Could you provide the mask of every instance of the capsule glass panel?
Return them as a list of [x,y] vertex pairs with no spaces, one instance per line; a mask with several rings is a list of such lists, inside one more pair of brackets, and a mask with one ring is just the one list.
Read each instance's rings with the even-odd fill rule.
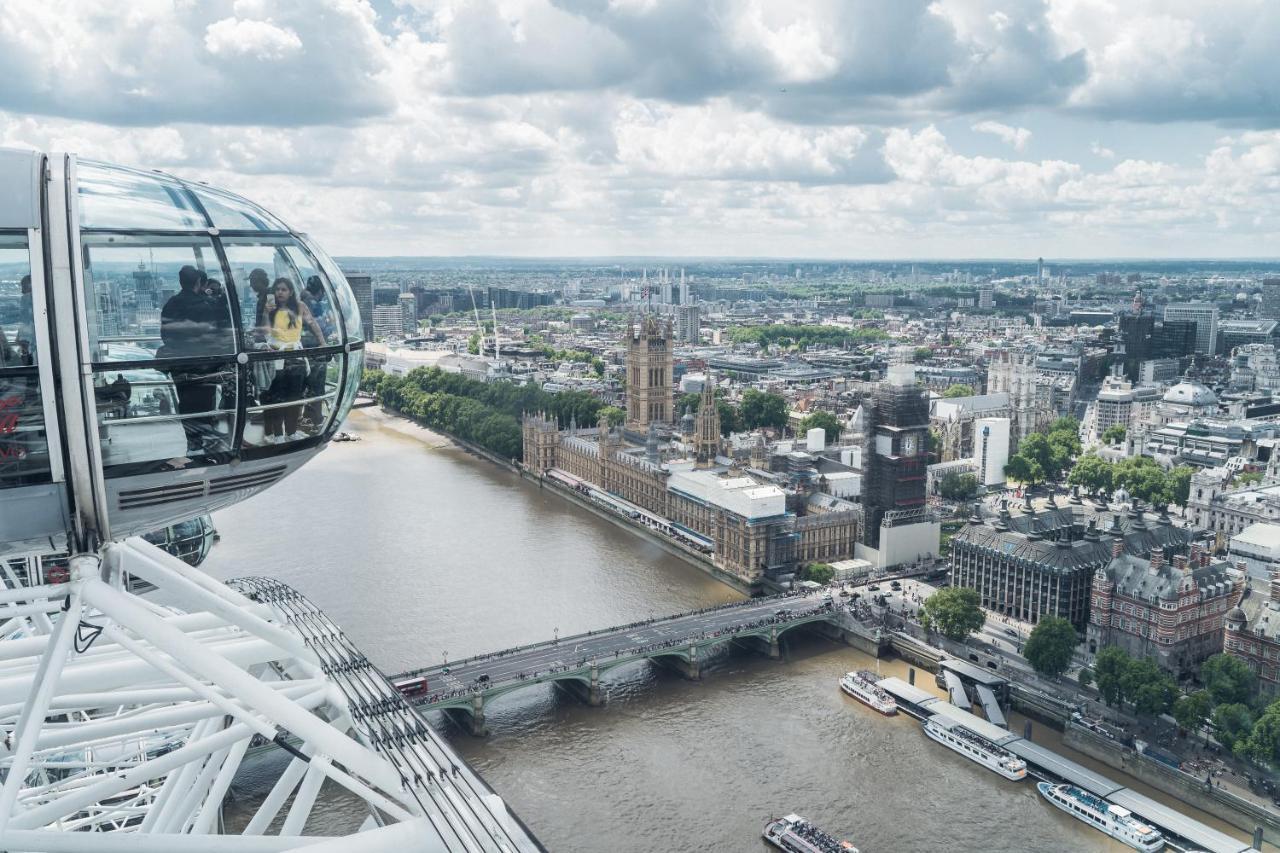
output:
[[[256,358],[250,362],[248,393],[249,397],[242,445],[247,449],[272,446],[305,440],[322,433],[327,415],[323,388],[327,365],[299,352],[286,353],[282,352],[273,357]],[[314,393],[313,371],[319,371],[320,393]]]
[[199,210],[193,197],[180,182],[162,175],[90,161],[80,160],[77,169],[80,226],[85,229],[103,228],[122,229],[191,230],[208,228],[208,220]]
[[210,238],[143,236],[87,232],[83,237],[85,294],[91,355],[94,363],[224,356],[236,352],[229,289],[223,280],[224,272]]
[[229,193],[202,185],[186,184],[187,188],[194,193],[215,227],[225,230],[245,230],[287,232],[288,228],[275,217],[252,202]]
[[0,489],[50,481],[50,467],[37,364],[41,356],[36,345],[29,253],[25,235],[0,235]]
[[351,341],[362,341],[364,337],[361,316],[354,293],[338,265],[318,246],[308,242],[308,248],[330,280],[335,298],[335,304],[342,316],[347,339]]
[[334,306],[335,300],[327,279],[312,264],[308,255],[289,237],[248,239],[230,238],[223,240],[223,247],[240,299],[240,312],[244,328],[244,348],[250,352],[335,346],[342,344],[341,328]]
[[94,370],[94,394],[104,468],[109,477],[228,461],[233,442],[238,374],[234,362],[170,362],[163,366]]

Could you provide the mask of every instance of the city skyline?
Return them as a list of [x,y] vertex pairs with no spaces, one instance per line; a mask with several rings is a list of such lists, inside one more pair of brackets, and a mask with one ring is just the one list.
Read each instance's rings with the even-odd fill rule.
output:
[[73,150],[86,157],[157,167],[227,186],[269,206],[340,254],[368,256],[606,256],[910,259],[1060,258],[1267,258],[1271,223],[1280,212],[1280,120],[1270,46],[1280,34],[1280,14],[1265,4],[1127,3],[1069,0],[984,7],[954,0],[889,4],[620,2],[603,5],[533,0],[470,3],[241,0],[190,7],[158,2],[129,17],[83,3],[26,4],[0,34],[10,84],[0,96],[0,144]]

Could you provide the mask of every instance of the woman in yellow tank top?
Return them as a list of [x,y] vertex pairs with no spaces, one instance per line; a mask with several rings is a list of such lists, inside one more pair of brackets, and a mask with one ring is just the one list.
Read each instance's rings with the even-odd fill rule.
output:
[[[296,356],[283,360],[272,381],[265,400],[272,408],[264,409],[264,429],[268,440],[276,442],[306,438],[298,429],[302,406],[282,406],[278,404],[300,399],[307,374],[306,358]],[[271,349],[278,351],[300,350],[304,322],[320,342],[325,339],[318,324],[305,305],[298,300],[293,282],[288,277],[279,277],[274,283],[275,306],[268,312],[266,336]]]

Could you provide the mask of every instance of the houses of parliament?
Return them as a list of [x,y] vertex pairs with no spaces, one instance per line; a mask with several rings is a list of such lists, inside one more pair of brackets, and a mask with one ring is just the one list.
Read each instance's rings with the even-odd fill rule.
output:
[[751,589],[811,562],[826,562],[852,557],[861,529],[861,506],[821,492],[820,477],[799,482],[773,467],[785,468],[786,459],[771,451],[758,436],[746,458],[724,456],[714,380],[709,374],[704,381],[697,413],[676,413],[673,324],[650,315],[633,322],[626,333],[627,406],[625,423],[621,426],[568,424],[566,429],[543,414],[526,415],[522,425],[525,467],[542,476],[554,471],[627,502],[665,520],[672,528],[708,545],[714,566]]

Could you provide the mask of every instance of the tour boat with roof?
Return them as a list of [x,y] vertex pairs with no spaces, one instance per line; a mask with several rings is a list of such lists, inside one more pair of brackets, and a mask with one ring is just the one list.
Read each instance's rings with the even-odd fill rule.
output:
[[897,713],[896,699],[877,685],[878,675],[867,670],[859,671],[846,673],[840,680],[840,687],[844,692],[884,715],[893,715]]
[[924,732],[933,740],[1010,780],[1017,781],[1027,777],[1027,763],[1012,753],[954,720],[934,715],[923,723]]
[[764,839],[775,847],[789,853],[859,853],[858,849],[850,842],[838,839],[815,826],[803,817],[793,813],[780,818],[771,818],[766,824],[762,834]]
[[1165,841],[1159,831],[1138,819],[1127,809],[1107,801],[1072,785],[1040,782],[1036,786],[1043,797],[1058,808],[1095,828],[1131,848],[1149,853],[1162,850],[1165,846]]

